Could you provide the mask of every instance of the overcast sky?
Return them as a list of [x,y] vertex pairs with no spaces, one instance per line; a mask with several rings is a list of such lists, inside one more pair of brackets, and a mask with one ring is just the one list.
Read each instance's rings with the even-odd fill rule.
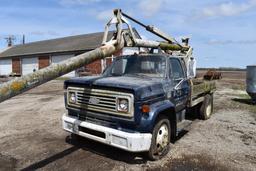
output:
[[[191,37],[191,43],[194,48],[194,53],[197,59],[199,67],[244,67],[247,65],[256,64],[256,0],[157,0],[95,0],[46,0],[42,1],[28,0],[0,0],[0,50],[7,46],[4,38],[9,35],[15,35],[16,39],[15,43],[18,44],[21,42],[22,33],[26,35],[26,42],[36,41],[86,33],[99,32],[103,31],[106,22],[111,16],[113,8],[122,8],[122,10],[147,24],[154,25],[160,28],[167,33],[173,36],[179,40],[183,36]],[[156,39],[141,29],[138,29],[140,34],[145,37],[151,39]]]

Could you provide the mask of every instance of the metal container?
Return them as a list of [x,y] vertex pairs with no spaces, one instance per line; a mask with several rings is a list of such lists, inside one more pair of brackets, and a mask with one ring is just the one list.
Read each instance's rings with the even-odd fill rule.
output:
[[247,76],[246,80],[247,88],[246,87],[247,92],[251,97],[254,103],[255,101],[256,103],[256,65],[252,66],[247,66]]

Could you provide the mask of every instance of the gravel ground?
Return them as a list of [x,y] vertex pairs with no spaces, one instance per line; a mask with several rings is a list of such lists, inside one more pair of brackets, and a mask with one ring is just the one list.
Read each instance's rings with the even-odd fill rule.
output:
[[171,145],[171,151],[166,157],[159,161],[154,162],[148,161],[143,157],[143,154],[133,154],[105,145],[85,139],[77,140],[72,139],[69,134],[63,131],[61,127],[61,116],[65,112],[63,98],[63,81],[53,81],[32,90],[22,95],[18,96],[0,104],[0,170],[109,170],[215,170],[256,170],[256,107],[251,105],[248,100],[245,91],[233,87],[242,84],[243,80],[237,81],[223,80],[218,83],[218,90],[215,96],[215,111],[212,117],[208,121],[195,120],[187,131],[183,132],[175,143]]

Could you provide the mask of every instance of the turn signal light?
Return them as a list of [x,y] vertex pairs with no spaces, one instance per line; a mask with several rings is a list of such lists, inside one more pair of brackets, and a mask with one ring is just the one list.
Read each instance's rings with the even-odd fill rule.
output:
[[145,113],[149,113],[150,111],[150,106],[148,105],[143,105],[142,108],[142,112]]

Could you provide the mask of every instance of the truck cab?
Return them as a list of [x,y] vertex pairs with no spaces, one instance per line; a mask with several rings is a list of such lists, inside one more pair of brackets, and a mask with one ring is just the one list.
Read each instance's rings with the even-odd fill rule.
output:
[[183,58],[165,54],[135,54],[133,55],[123,56],[117,57],[111,65],[100,76],[94,76],[75,78],[65,81],[64,85],[65,89],[65,103],[67,111],[62,117],[63,123],[63,129],[75,135],[84,137],[132,152],[147,152],[149,158],[153,160],[161,159],[169,150],[169,143],[174,140],[178,133],[182,124],[191,110],[197,111],[199,116],[203,119],[208,119],[212,113],[213,105],[213,93],[216,85],[212,82],[198,81],[187,77],[187,70]]

